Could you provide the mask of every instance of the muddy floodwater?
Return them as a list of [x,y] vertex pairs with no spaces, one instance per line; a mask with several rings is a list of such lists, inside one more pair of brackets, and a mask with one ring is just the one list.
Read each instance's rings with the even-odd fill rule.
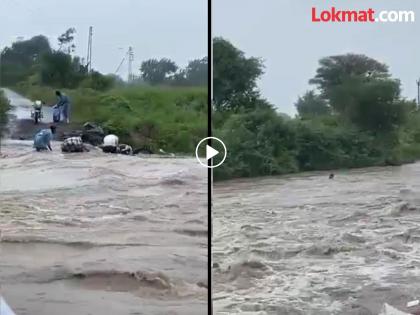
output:
[[277,314],[285,315],[311,314],[315,315],[338,314],[379,314],[383,304],[387,303],[405,311],[406,303],[420,298],[420,163],[400,167],[376,168],[337,172],[335,178],[329,181],[327,173],[311,173],[293,176],[231,181],[215,184],[213,196],[213,252],[214,306],[217,314]]
[[31,141],[3,140],[1,144],[0,178],[0,293],[18,315],[68,315],[207,314],[207,225],[207,170],[203,168],[192,158],[166,158],[142,156],[130,157],[103,153],[95,149],[83,154],[61,154],[60,143],[53,143],[53,152],[34,152]]

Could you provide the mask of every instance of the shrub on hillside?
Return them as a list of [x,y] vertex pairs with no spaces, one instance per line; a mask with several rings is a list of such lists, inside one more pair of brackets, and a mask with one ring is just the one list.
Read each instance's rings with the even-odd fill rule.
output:
[[3,91],[0,90],[0,137],[2,136],[7,124],[7,112],[10,108],[10,104],[8,100],[5,96],[3,92]]

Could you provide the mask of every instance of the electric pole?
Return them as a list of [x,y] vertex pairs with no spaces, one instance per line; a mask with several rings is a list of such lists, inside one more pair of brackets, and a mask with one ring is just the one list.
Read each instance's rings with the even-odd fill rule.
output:
[[92,44],[93,28],[91,25],[89,28],[88,46],[87,59],[86,58],[87,63],[87,67],[88,73],[91,73],[92,66],[91,68],[92,62]]
[[133,79],[132,67],[132,64],[134,60],[134,54],[133,49],[130,45],[128,53],[128,81],[129,83],[133,81],[134,77]]

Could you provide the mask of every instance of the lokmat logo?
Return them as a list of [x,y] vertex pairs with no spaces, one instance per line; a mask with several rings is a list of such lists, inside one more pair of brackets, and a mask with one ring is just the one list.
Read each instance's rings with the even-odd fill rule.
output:
[[327,10],[318,11],[316,7],[312,7],[311,15],[312,19],[312,22],[349,22],[372,23],[376,22],[389,23],[394,23],[403,22],[401,23],[414,22],[415,20],[415,13],[412,11],[395,10],[389,11],[379,11],[377,15],[375,10],[371,8],[364,10],[340,10],[333,7],[331,9]]

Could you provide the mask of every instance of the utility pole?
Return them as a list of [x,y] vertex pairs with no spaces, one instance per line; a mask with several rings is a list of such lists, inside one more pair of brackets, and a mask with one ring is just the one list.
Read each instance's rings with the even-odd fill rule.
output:
[[133,49],[130,45],[128,53],[128,81],[129,83],[133,81],[132,64],[134,60],[134,54]]
[[86,64],[88,69],[88,73],[91,73],[92,66],[91,68],[92,62],[92,44],[93,28],[91,25],[89,28],[88,46],[87,58],[86,60],[87,64]]
[[420,108],[420,79],[418,79],[417,81],[416,79],[417,89],[417,108]]

